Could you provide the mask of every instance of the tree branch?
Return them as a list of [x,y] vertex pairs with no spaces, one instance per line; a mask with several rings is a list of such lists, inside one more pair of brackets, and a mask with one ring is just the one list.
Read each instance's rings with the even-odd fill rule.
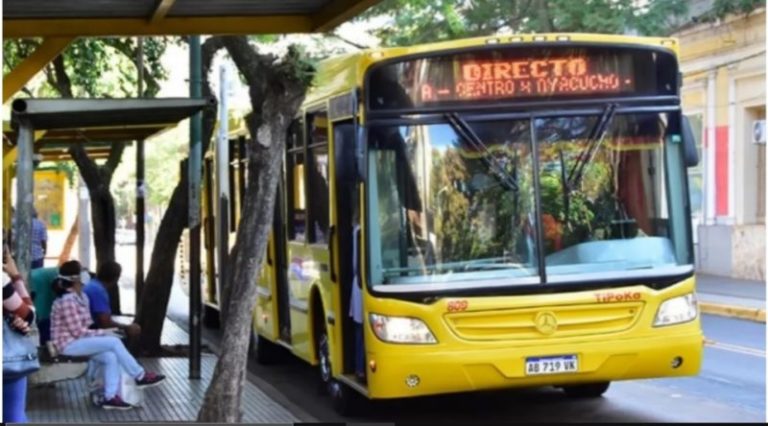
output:
[[223,36],[214,36],[207,39],[201,46],[201,58],[203,70],[203,78],[206,80],[213,62],[213,58],[217,51],[225,47]]
[[86,151],[81,144],[75,143],[70,146],[69,151],[70,155],[77,165],[81,175],[89,188],[95,188],[100,184],[100,180],[98,166],[91,158],[89,158]]
[[[110,39],[105,39],[105,43],[122,54],[133,63],[138,70],[138,64],[136,60],[139,53],[138,46],[134,47],[131,43],[130,39],[123,39],[114,38]],[[144,80],[145,84],[144,93],[141,94],[142,97],[153,97],[159,90],[159,84],[145,62],[143,69]]]
[[348,44],[354,47],[363,50],[368,49],[371,47],[360,44],[354,42],[345,38],[334,31],[329,34],[343,42]]
[[121,160],[123,152],[126,146],[125,142],[117,142],[113,143],[107,161],[103,167],[105,168],[107,173],[108,181],[110,181],[115,171]]
[[[265,83],[273,73],[269,66],[276,60],[274,56],[261,55],[257,53],[255,47],[250,44],[245,37],[235,36],[222,37],[224,44],[237,67],[239,71],[244,77],[248,85],[252,87],[257,86],[263,93]],[[263,98],[263,94],[260,94],[257,99]]]
[[67,74],[65,69],[63,55],[60,55],[55,58],[53,62],[54,66],[54,71],[56,76],[55,87],[62,97],[67,98],[71,98],[73,97],[71,80]]

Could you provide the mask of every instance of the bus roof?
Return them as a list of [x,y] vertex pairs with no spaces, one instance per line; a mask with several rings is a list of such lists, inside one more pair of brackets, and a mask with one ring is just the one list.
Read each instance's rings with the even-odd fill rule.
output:
[[545,42],[566,43],[571,42],[583,42],[599,44],[613,44],[662,47],[671,50],[676,56],[680,53],[677,39],[670,38],[581,33],[548,33],[541,34],[498,35],[463,39],[404,47],[370,49],[333,57],[319,63],[313,85],[306,97],[304,107],[310,107],[324,101],[331,97],[350,92],[353,88],[362,86],[365,71],[373,64],[388,59],[415,54],[477,46],[495,43],[502,45],[529,44]]

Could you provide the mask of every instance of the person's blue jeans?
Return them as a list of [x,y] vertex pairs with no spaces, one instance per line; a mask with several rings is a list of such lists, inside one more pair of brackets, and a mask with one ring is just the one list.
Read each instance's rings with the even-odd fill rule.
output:
[[21,378],[13,380],[3,380],[3,421],[6,423],[27,423],[26,412],[27,376]]
[[127,350],[121,340],[113,336],[95,336],[77,339],[66,346],[61,353],[68,356],[91,356],[92,360],[98,363],[103,367],[104,381],[104,396],[107,401],[116,396],[119,389],[121,374],[121,368],[132,377],[136,379],[143,378],[144,370]]
[[42,268],[44,265],[44,259],[36,259],[38,260],[33,260],[31,263],[31,269],[35,269]]
[[361,376],[365,376],[365,355],[364,340],[363,325],[359,323],[355,323],[355,370],[357,375]]

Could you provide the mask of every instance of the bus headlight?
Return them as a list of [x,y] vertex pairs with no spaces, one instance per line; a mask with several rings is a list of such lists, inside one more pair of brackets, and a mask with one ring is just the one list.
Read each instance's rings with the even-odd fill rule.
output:
[[659,308],[654,322],[654,326],[664,326],[682,323],[690,321],[697,317],[698,311],[696,299],[693,293],[686,295],[672,298],[663,302]]
[[425,323],[419,319],[403,317],[394,317],[381,315],[371,313],[370,318],[372,328],[377,337],[383,341],[393,343],[433,344],[437,343],[436,339]]

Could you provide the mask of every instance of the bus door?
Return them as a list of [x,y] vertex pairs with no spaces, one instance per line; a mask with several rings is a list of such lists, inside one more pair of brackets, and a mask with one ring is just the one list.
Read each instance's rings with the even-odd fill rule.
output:
[[[355,235],[354,231],[355,225],[360,223],[359,218],[359,193],[354,170],[355,159],[354,154],[355,127],[351,121],[334,122],[333,132],[334,136],[335,180],[336,195],[335,200],[336,221],[338,232],[338,262],[339,266],[338,275],[338,285],[340,296],[340,311],[337,317],[341,325],[341,331],[343,350],[342,364],[344,373],[350,374],[355,372],[354,360],[355,348],[355,324],[349,314],[351,302],[352,286],[354,282],[354,263],[355,257],[353,242]],[[358,243],[360,243],[360,235],[358,235]]]
[[287,274],[285,226],[284,209],[285,203],[283,190],[284,186],[282,183],[276,194],[274,220],[272,239],[274,253],[274,257],[272,266],[275,285],[274,293],[276,297],[276,303],[278,326],[278,333],[279,339],[289,343],[291,342],[291,333],[289,287]]
[[311,339],[311,327],[313,323],[309,317],[309,298],[311,289],[318,284],[324,294],[329,277],[329,257],[328,246],[330,225],[329,220],[329,160],[327,115],[323,110],[308,114],[306,121],[305,149],[299,154],[299,150],[295,150],[290,160],[293,175],[294,197],[292,211],[294,221],[293,232],[289,232],[288,253],[288,279],[290,287],[291,323],[292,346],[295,354],[309,360],[314,352],[314,344]]
[[203,298],[204,308],[202,321],[205,326],[215,328],[219,327],[219,295],[217,277],[217,267],[215,221],[214,207],[215,203],[214,195],[215,191],[214,186],[214,163],[212,157],[205,157],[203,171],[202,224],[204,251],[204,260],[201,260],[201,272],[203,272]]

